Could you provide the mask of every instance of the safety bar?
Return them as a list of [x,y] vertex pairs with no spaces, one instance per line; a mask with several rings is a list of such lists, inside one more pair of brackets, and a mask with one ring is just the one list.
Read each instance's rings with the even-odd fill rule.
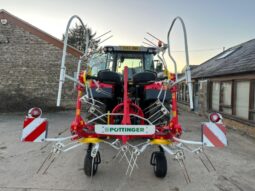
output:
[[184,39],[185,50],[186,60],[186,72],[185,72],[187,84],[188,84],[189,95],[190,103],[190,108],[193,109],[193,94],[192,87],[191,74],[189,62],[188,45],[187,38],[187,34],[185,25],[183,19],[180,17],[176,17],[172,22],[172,23],[168,32],[167,38],[168,46],[168,54],[170,58],[174,64],[175,71],[176,81],[178,81],[177,68],[177,64],[175,60],[171,54],[170,47],[170,34],[174,25],[177,19],[178,20],[182,23],[181,24],[183,29]]
[[[64,43],[62,57],[60,72],[59,83],[58,95],[57,100],[57,104],[58,108],[60,106],[62,90],[63,84],[66,77],[66,69],[65,65],[66,57],[67,44],[68,38],[68,33],[70,26],[72,22],[75,18],[79,20],[84,30],[85,33],[86,29],[86,28],[83,22],[80,18],[79,16],[75,15],[71,17],[68,22],[65,33]],[[84,55],[82,57],[87,54],[89,44],[88,39],[89,39],[88,34],[87,32],[86,35],[86,46],[84,51]],[[79,72],[80,71],[81,59],[81,57],[78,63],[78,65],[77,72]]]

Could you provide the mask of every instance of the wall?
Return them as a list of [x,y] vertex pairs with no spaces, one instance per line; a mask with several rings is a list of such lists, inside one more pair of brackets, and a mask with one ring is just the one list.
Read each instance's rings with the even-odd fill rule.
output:
[[255,138],[255,130],[254,126],[251,126],[241,122],[239,122],[235,120],[228,118],[224,117],[224,124],[228,127],[232,128],[239,131],[240,132],[242,132],[244,134]]
[[[58,83],[60,68],[60,63],[62,55],[62,49],[50,44],[12,24],[8,24],[4,25],[0,23],[0,111],[23,111],[35,106],[41,107],[44,109],[50,109],[55,108],[58,88]],[[73,82],[68,81],[64,86],[62,106],[68,108],[74,106],[75,94]],[[69,74],[73,76],[73,73],[76,69],[76,64],[79,60],[70,54],[67,55],[67,70]]]

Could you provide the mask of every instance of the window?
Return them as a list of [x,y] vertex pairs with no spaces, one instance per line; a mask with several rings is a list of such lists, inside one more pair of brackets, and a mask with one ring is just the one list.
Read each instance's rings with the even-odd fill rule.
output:
[[250,118],[249,117],[249,97],[250,93],[249,90],[250,86],[250,82],[248,81],[242,81],[240,82],[236,82],[236,116],[246,119]]
[[251,97],[250,110],[250,119],[254,121],[255,121],[255,80],[254,80],[252,81],[251,82],[250,97]]
[[232,83],[231,81],[229,82],[213,82],[212,85],[212,90],[211,105],[211,109],[215,111],[220,111],[227,114],[232,114]]
[[225,58],[230,55],[242,47],[240,46],[238,47],[234,47],[227,50],[220,54],[216,59],[217,60]]
[[181,83],[179,84],[178,85],[178,90],[177,97],[178,101],[182,101],[182,83]]
[[217,81],[213,81],[210,90],[211,94],[210,99],[210,109],[214,111],[219,111],[225,114],[236,116],[237,118],[251,121],[255,122],[255,80],[253,79],[249,80],[245,79],[244,80],[240,80],[222,81],[221,82]]
[[219,107],[220,95],[220,83],[218,82],[213,82],[212,89],[212,109],[215,111],[219,111]]
[[200,86],[201,81],[200,83],[198,83],[200,82],[196,82],[192,84],[194,88],[193,87],[194,91],[194,93],[193,91],[194,96],[199,96],[199,92],[200,88],[199,90]]
[[189,93],[188,86],[189,85],[185,84],[185,100],[186,102],[190,102],[189,97]]
[[145,54],[144,57],[144,68],[145,70],[149,70],[154,71],[154,68],[153,55],[149,54]]
[[186,85],[187,84],[183,83],[182,88],[182,101],[184,101],[185,103],[186,99]]
[[178,90],[179,90],[177,94],[177,97],[178,101],[184,102],[188,103],[189,101],[189,97],[188,88],[187,84],[183,82],[184,83],[179,84]]
[[142,65],[143,59],[142,57],[138,57],[134,58],[125,57],[122,55],[121,54],[119,58],[118,56],[117,63],[117,67],[116,72],[121,73],[119,74],[123,74],[124,69],[125,65],[126,67],[127,65],[130,70],[129,74],[130,72],[131,74],[133,70],[138,73],[142,71]]
[[221,101],[220,105],[221,109],[220,110],[225,113],[230,114],[232,114],[232,107],[231,103],[232,99],[231,100],[232,94],[232,82],[222,82],[221,87]]
[[[93,76],[97,76],[97,73],[101,70],[107,69],[106,68],[106,62],[107,56],[106,55],[94,54],[91,59],[90,59],[88,64],[91,68],[91,75]],[[111,59],[109,57],[108,60],[110,62],[109,60]]]
[[178,87],[179,91],[178,90],[177,96],[179,101],[183,101],[183,83],[180,83]]

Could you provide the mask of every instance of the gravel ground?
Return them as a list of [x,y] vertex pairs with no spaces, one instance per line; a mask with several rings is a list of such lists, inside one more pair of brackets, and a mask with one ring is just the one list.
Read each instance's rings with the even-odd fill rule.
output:
[[[208,172],[197,156],[186,153],[185,163],[192,183],[187,184],[184,178],[183,172],[177,161],[168,156],[168,172],[166,177],[162,179],[155,177],[152,168],[149,163],[151,153],[158,148],[152,146],[144,152],[138,159],[138,163],[139,169],[136,169],[131,177],[124,176],[128,164],[124,161],[119,162],[112,159],[116,151],[106,145],[101,145],[100,148],[102,162],[96,175],[92,180],[83,173],[83,165],[86,146],[82,146],[74,150],[59,155],[45,174],[37,171],[51,149],[51,144],[45,143],[20,143],[20,138],[23,122],[24,114],[17,113],[13,114],[0,114],[0,191],[55,191],[106,191],[135,190],[148,191],[152,190],[169,191],[178,191],[182,190],[193,191],[198,191],[202,190],[211,191],[250,191],[255,190],[255,140],[240,134],[233,130],[228,130],[228,138],[229,146],[222,149],[207,148],[206,152],[217,170]],[[74,113],[70,111],[65,112],[49,113],[45,115],[49,120],[49,137],[62,136],[68,135],[68,129]],[[207,120],[194,114],[181,111],[180,120],[185,130],[182,138],[195,140],[199,140],[201,136],[200,129],[200,122]]]

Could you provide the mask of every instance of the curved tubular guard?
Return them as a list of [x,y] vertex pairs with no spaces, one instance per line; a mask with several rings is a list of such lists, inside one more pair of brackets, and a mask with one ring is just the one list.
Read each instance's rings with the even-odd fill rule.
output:
[[[68,37],[68,33],[71,23],[75,18],[79,20],[82,25],[85,33],[86,29],[85,26],[82,20],[76,15],[75,15],[71,17],[68,22],[65,33],[64,45],[63,49],[61,65],[59,81],[59,87],[58,91],[57,104],[55,104],[59,107],[60,106],[62,90],[63,85],[66,75],[66,70],[65,65],[66,55],[67,45]],[[89,44],[88,40],[89,38],[87,33],[86,40],[86,45],[84,55],[82,57],[87,55],[88,48]],[[81,59],[80,58],[78,65],[77,72],[81,71],[80,70]]]
[[176,81],[178,81],[177,70],[177,65],[175,60],[172,56],[170,50],[170,34],[174,25],[177,19],[178,20],[182,23],[181,24],[183,29],[184,37],[185,50],[186,60],[186,80],[188,84],[189,94],[190,104],[190,108],[193,109],[193,94],[192,90],[191,73],[189,63],[188,45],[187,38],[187,34],[185,25],[183,19],[180,17],[176,17],[172,22],[172,23],[168,32],[167,38],[168,48],[168,54],[170,58],[174,64],[175,70]]

